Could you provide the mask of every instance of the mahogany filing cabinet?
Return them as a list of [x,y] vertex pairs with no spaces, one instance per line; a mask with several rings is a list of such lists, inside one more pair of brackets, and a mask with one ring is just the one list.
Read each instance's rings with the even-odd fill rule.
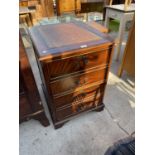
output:
[[63,23],[37,26],[30,29],[30,35],[32,40],[40,71],[41,76],[43,83],[43,87],[53,122],[54,126],[56,129],[62,126],[62,125],[73,117],[82,113],[90,111],[99,111],[103,110],[104,106],[103,100],[106,84],[107,84],[108,74],[112,56],[114,43],[107,34],[102,33],[88,25],[84,23],[75,21],[68,23]]

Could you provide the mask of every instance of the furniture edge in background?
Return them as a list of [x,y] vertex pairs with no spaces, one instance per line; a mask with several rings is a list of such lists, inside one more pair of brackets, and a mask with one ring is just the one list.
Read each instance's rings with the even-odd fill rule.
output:
[[42,105],[40,104],[41,102],[40,96],[35,81],[31,67],[29,63],[28,57],[26,53],[25,48],[23,44],[22,36],[21,35],[19,31],[19,34],[19,74],[19,81],[20,79],[19,88],[19,123],[21,123],[30,119],[34,119],[39,121],[43,126],[47,126],[49,125],[49,121],[46,116]]

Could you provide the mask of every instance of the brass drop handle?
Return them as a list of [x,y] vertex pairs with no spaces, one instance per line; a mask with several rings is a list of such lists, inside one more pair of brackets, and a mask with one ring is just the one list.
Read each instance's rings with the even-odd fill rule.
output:
[[80,94],[75,97],[74,97],[72,101],[75,102],[77,102],[82,101],[87,94],[87,93],[82,90],[80,90],[80,93],[82,94]]
[[79,85],[80,84],[80,80],[76,80],[78,81],[75,81],[76,85]]
[[83,80],[78,79],[75,83],[77,84],[75,85],[82,85],[86,83],[87,83],[88,79],[86,76]]
[[78,106],[77,108],[77,112],[80,112],[82,110],[79,108],[82,108]]
[[80,65],[79,61],[76,61],[76,69],[80,69],[81,65]]
[[83,54],[82,59],[85,66],[88,62],[88,59],[86,55],[84,55]]
[[80,95],[84,97],[86,96],[86,92],[85,92]]
[[84,105],[81,103],[80,102],[78,110],[80,111],[84,109]]
[[[88,57],[86,55],[82,55],[82,56],[77,57],[76,64],[76,68],[79,69],[84,66],[88,63]],[[82,61],[83,66],[79,63]]]
[[85,90],[80,90],[79,92],[81,93],[80,96],[86,96],[86,92],[83,91]]

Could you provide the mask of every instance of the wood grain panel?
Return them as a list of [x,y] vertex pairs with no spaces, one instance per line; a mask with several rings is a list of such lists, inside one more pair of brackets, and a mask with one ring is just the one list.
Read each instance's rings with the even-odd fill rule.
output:
[[99,98],[95,100],[94,100],[93,96],[91,99],[91,97],[87,99],[85,99],[81,102],[74,103],[70,106],[66,108],[58,109],[56,111],[57,120],[60,121],[66,118],[76,115],[81,112],[83,112],[98,106],[101,104],[101,98]]
[[54,103],[56,106],[56,108],[62,107],[66,106],[65,107],[69,105],[71,105],[76,102],[80,102],[82,100],[86,98],[89,98],[90,96],[94,98],[95,100],[95,98],[100,96],[103,95],[103,94],[105,87],[106,84],[102,84],[100,85],[99,85],[87,88],[88,89],[83,89],[83,90],[71,93],[64,96],[60,95],[56,97],[54,97]]
[[88,73],[84,72],[80,74],[75,74],[74,76],[70,76],[70,75],[65,78],[61,78],[60,80],[50,82],[50,86],[51,92],[53,95],[68,91],[72,91],[70,90],[77,91],[75,90],[79,88],[77,87],[82,87],[84,85],[88,85],[95,82],[99,81],[103,81],[103,83],[106,79],[105,72],[106,74],[106,68],[102,69],[101,69],[94,71],[89,71]]
[[107,50],[103,51],[86,54],[81,56],[73,57],[66,59],[55,61],[54,61],[50,63],[45,63],[43,66],[44,75],[46,80],[47,81],[49,82],[51,78],[59,77],[60,76],[65,76],[63,75],[68,74],[80,71],[86,71],[86,70],[94,67],[104,65],[102,66],[107,66],[107,65],[109,62],[109,56],[110,52]]

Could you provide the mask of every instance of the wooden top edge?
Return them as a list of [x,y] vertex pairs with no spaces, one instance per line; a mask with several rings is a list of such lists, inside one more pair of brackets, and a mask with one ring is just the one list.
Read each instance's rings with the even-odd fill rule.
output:
[[87,54],[91,53],[98,52],[110,49],[115,44],[110,42],[108,43],[105,44],[107,45],[104,44],[96,46],[80,49],[70,51],[66,51],[58,54],[52,54],[45,56],[39,58],[39,61],[43,62],[54,61],[61,59],[61,60],[64,59],[76,56],[81,56],[79,55]]

